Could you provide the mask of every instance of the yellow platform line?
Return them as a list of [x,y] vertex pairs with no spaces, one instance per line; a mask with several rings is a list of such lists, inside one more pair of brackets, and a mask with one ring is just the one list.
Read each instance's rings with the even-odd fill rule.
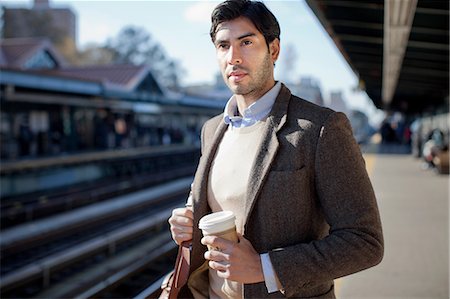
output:
[[[366,170],[370,177],[371,175],[372,177],[374,168],[375,163],[375,159],[376,155],[372,154],[364,154],[363,157],[365,161],[366,166]],[[337,298],[340,298],[340,291],[342,287],[343,281],[343,279],[341,278],[334,280],[335,287],[334,285],[335,290],[335,294]]]

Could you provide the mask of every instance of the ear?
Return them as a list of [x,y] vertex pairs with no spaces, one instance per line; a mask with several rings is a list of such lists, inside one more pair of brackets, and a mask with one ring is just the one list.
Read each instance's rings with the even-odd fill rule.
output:
[[274,64],[277,60],[280,52],[280,42],[278,38],[277,38],[273,40],[269,45],[270,54],[273,62]]

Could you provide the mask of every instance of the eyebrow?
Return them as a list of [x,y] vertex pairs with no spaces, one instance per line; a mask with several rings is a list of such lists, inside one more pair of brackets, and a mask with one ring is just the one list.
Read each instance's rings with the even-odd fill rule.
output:
[[243,39],[247,37],[257,36],[256,35],[255,33],[247,33],[245,34],[244,34],[237,38],[239,40]]
[[[246,33],[242,35],[237,38],[237,40],[241,40],[245,38],[250,37],[256,36],[256,34],[254,33]],[[218,44],[225,43],[223,42],[228,42],[228,40],[216,40],[215,44],[217,45]]]

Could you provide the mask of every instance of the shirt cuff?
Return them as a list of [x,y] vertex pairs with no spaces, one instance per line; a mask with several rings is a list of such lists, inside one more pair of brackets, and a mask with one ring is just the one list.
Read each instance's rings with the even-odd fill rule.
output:
[[268,253],[260,254],[261,260],[263,273],[265,281],[265,283],[268,293],[271,293],[279,291],[284,292],[283,288],[274,270],[270,257]]

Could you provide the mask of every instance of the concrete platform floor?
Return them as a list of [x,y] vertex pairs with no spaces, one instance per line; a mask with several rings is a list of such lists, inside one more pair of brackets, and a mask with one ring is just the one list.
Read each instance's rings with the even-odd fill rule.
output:
[[348,299],[371,298],[376,299],[399,298],[422,298],[426,299],[449,298],[449,175],[439,175],[430,170],[424,170],[420,161],[407,154],[383,154],[365,154],[366,164],[376,193],[382,219],[385,242],[385,255],[383,261],[378,266],[335,281],[337,298]]

